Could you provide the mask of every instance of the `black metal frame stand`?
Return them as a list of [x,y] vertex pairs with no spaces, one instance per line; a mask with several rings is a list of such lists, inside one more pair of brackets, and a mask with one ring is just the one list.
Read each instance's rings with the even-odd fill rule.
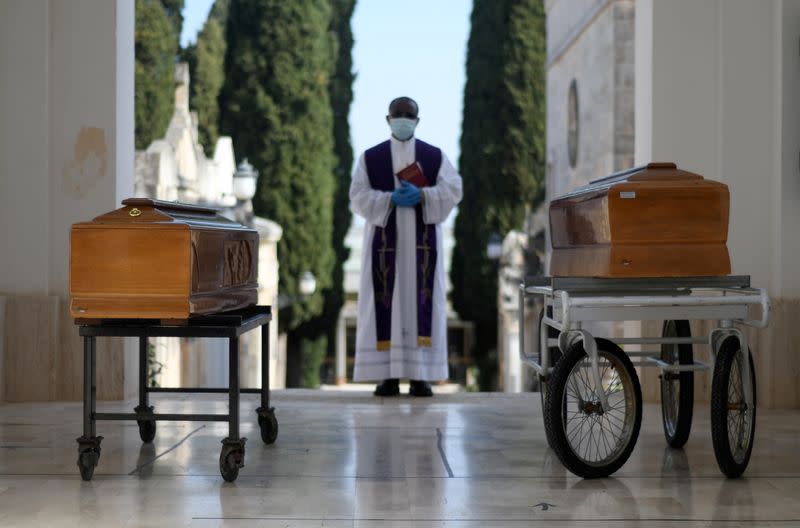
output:
[[[269,404],[269,323],[272,318],[270,306],[255,306],[235,311],[189,318],[184,324],[163,324],[158,320],[127,320],[111,319],[80,325],[78,334],[84,338],[83,435],[77,439],[79,456],[77,461],[83,480],[90,480],[100,457],[100,445],[103,437],[96,434],[96,420],[136,420],[139,426],[141,440],[151,442],[155,436],[156,422],[160,420],[189,421],[227,421],[229,426],[228,437],[222,440],[220,459],[220,471],[225,481],[234,481],[238,476],[238,469],[244,466],[245,438],[239,436],[239,401],[241,392],[261,394],[261,405],[256,411],[262,439],[267,444],[274,443],[279,429],[273,408]],[[148,359],[147,354],[149,337],[213,337],[229,339],[229,388],[152,388],[147,386]],[[139,337],[139,403],[132,413],[96,413],[96,338],[101,336]],[[157,414],[149,403],[149,394],[155,392],[227,393],[229,402],[228,414]],[[239,336],[257,327],[261,327],[262,347],[261,389],[241,389],[239,383]]]

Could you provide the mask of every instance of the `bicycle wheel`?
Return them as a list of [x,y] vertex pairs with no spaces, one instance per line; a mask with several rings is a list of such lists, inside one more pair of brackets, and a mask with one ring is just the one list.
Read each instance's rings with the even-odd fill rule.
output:
[[[575,474],[585,478],[605,477],[617,471],[629,457],[634,448],[640,430],[642,411],[642,396],[638,377],[629,358],[615,343],[604,339],[596,339],[599,367],[601,375],[601,387],[596,386],[591,370],[591,362],[581,341],[573,343],[555,367],[551,381],[551,391],[546,401],[545,424],[552,438],[552,447],[565,467]],[[605,394],[609,408],[603,409],[599,396],[601,389]]]
[[[683,447],[689,436],[692,422],[694,393],[694,373],[690,371],[684,372],[673,372],[663,371],[661,375],[661,389],[662,421],[664,433],[668,445],[675,448]],[[661,360],[671,364],[689,365],[693,363],[693,348],[691,344],[661,344]],[[691,337],[691,330],[688,320],[668,320],[663,323],[662,337]]]
[[743,365],[743,357],[738,337],[730,336],[723,341],[717,354],[712,382],[711,397],[711,427],[713,447],[720,470],[729,478],[739,477],[746,469],[752,452],[756,414],[756,391],[755,372],[752,355],[748,354],[748,360],[750,364],[750,384],[753,396],[753,405],[748,407],[744,397],[744,385],[748,380],[744,380]]

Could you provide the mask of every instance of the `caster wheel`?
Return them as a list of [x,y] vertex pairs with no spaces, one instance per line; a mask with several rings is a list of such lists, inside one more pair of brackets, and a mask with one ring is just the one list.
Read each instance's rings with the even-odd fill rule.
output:
[[269,412],[263,415],[259,415],[258,419],[258,423],[262,440],[265,444],[271,444],[275,442],[278,434],[278,423],[274,413],[274,409],[270,409]]
[[77,462],[80,471],[81,477],[84,481],[89,481],[92,479],[94,470],[99,460],[99,454],[92,450],[88,450],[80,453]]
[[151,443],[154,439],[156,432],[156,421],[142,420],[137,422],[139,427],[139,432],[141,440],[145,443]]
[[244,454],[244,450],[232,449],[225,447],[222,448],[220,455],[220,472],[224,480],[228,482],[234,482],[238,477],[240,467],[243,467]]

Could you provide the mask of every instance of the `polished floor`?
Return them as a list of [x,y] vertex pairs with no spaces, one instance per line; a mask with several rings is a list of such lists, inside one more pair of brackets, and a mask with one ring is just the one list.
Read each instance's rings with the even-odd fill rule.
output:
[[[668,449],[662,437],[658,406],[646,406],[640,439],[630,460],[613,478],[585,481],[568,474],[545,444],[538,394],[440,394],[431,399],[375,398],[368,393],[291,390],[273,393],[280,431],[276,444],[262,445],[255,422],[256,395],[242,396],[242,434],[248,437],[245,466],[235,483],[224,483],[218,472],[220,441],[227,431],[225,423],[159,422],[154,444],[142,445],[134,422],[100,422],[97,433],[104,436],[101,459],[92,482],[82,482],[76,466],[76,438],[82,432],[80,403],[10,404],[0,406],[0,527],[25,526],[357,527],[364,528],[575,526],[633,527],[702,526],[800,526],[800,412],[759,410],[754,455],[744,479],[726,480],[718,471],[712,450],[707,407],[697,406],[692,435],[684,451]],[[221,396],[155,396],[156,412],[225,412],[227,404]],[[101,404],[101,410],[128,410],[134,403]]]

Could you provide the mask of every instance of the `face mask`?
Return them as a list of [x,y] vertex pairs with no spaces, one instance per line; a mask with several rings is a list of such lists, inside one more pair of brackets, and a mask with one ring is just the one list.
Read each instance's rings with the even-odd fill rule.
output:
[[392,133],[396,138],[402,141],[406,141],[412,137],[417,123],[416,119],[402,118],[390,118],[389,122]]

